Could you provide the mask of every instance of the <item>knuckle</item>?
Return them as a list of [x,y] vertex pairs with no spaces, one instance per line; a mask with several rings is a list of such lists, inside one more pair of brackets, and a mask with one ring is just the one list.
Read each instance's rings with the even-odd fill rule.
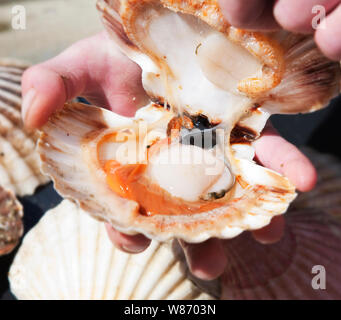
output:
[[278,23],[285,29],[294,32],[307,32],[312,30],[311,22],[311,16],[310,11],[306,15],[305,9],[303,13],[294,1],[284,1],[280,0],[274,7],[274,16]]
[[341,60],[341,41],[332,41],[331,43],[330,39],[336,39],[330,35],[328,30],[324,30],[320,29],[322,30],[317,30],[315,34],[315,41],[320,49],[326,57],[327,57],[332,60],[338,61]]

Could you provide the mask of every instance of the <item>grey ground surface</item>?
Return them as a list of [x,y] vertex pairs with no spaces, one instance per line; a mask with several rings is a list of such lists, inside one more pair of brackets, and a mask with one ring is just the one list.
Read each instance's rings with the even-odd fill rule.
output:
[[[96,0],[28,0],[20,1],[12,0],[8,1],[0,0],[0,57],[14,57],[26,60],[32,63],[40,62],[54,56],[76,41],[84,38],[103,30],[102,25],[97,11],[95,7]],[[12,20],[15,15],[11,12],[16,5],[22,5],[26,9],[26,30],[13,30],[12,25]]]

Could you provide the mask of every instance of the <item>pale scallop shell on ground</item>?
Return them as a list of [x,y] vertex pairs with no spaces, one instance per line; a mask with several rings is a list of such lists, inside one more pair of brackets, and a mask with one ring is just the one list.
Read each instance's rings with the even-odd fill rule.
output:
[[181,300],[192,299],[212,299],[212,297],[199,290],[187,277],[187,271],[181,262],[182,258],[175,248],[169,243],[161,244],[155,241],[151,245],[144,253],[133,255],[122,252],[114,247],[107,235],[104,224],[99,222],[85,214],[72,202],[65,200],[57,207],[49,211],[33,229],[26,235],[10,270],[9,277],[12,292],[19,299],[116,299],[177,299]]
[[0,256],[10,253],[14,249],[18,243],[23,233],[23,224],[22,220],[23,214],[22,206],[20,204],[17,200],[15,196],[11,191],[7,190],[0,186]]
[[[224,242],[225,253],[228,261],[228,265],[220,281],[222,290],[219,294],[224,299],[341,299],[341,253],[340,249],[341,243],[341,169],[341,162],[334,157],[318,153],[309,149],[304,149],[317,168],[319,176],[316,188],[311,192],[299,195],[285,216],[286,222],[285,234],[281,241],[272,245],[263,245],[256,242],[249,233],[245,233],[237,238]],[[325,288],[316,289],[316,283],[321,284],[321,280],[325,279]],[[321,275],[322,278],[314,278]]]
[[25,130],[22,123],[21,114],[21,78],[24,71],[29,65],[18,60],[0,58],[0,185],[1,185],[11,190],[20,196],[31,195],[39,185],[47,183],[49,179],[41,174],[39,156],[35,150],[37,137],[37,132]]

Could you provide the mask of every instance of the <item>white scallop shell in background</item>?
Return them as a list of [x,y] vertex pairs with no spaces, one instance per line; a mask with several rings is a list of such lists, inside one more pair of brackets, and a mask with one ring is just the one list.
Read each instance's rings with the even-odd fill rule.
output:
[[23,233],[23,225],[22,221],[23,213],[22,207],[17,200],[15,196],[11,191],[7,190],[0,186],[0,256],[10,253],[14,249],[18,243]]
[[169,243],[161,244],[155,241],[151,245],[144,253],[133,255],[122,252],[114,247],[107,235],[104,224],[99,222],[85,214],[72,202],[65,200],[56,208],[46,213],[37,226],[27,234],[10,270],[9,276],[12,292],[18,299],[121,299],[212,299],[212,297],[200,291],[187,277],[187,273],[175,248]]
[[20,196],[31,195],[39,185],[44,184],[48,181],[48,178],[42,175],[40,171],[40,160],[35,150],[37,137],[37,132],[29,131],[24,129],[21,118],[21,78],[24,71],[28,66],[26,63],[11,59],[0,59],[0,185],[1,185],[11,190]]

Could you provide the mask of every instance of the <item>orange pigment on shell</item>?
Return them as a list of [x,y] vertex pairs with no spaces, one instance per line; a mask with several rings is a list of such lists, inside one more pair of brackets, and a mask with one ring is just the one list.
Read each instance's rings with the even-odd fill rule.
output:
[[[190,202],[173,196],[155,184],[149,181],[143,176],[148,164],[129,164],[123,165],[115,160],[109,160],[101,164],[102,168],[106,174],[106,181],[111,190],[121,197],[127,199],[135,201],[139,204],[141,214],[150,216],[155,215],[188,215],[206,212],[214,209],[223,206],[224,202],[220,200],[210,201],[199,200],[195,202]],[[155,144],[156,148],[151,148],[150,153],[156,152],[159,146],[164,145],[166,139]],[[107,137],[101,141],[107,141],[111,139]]]

